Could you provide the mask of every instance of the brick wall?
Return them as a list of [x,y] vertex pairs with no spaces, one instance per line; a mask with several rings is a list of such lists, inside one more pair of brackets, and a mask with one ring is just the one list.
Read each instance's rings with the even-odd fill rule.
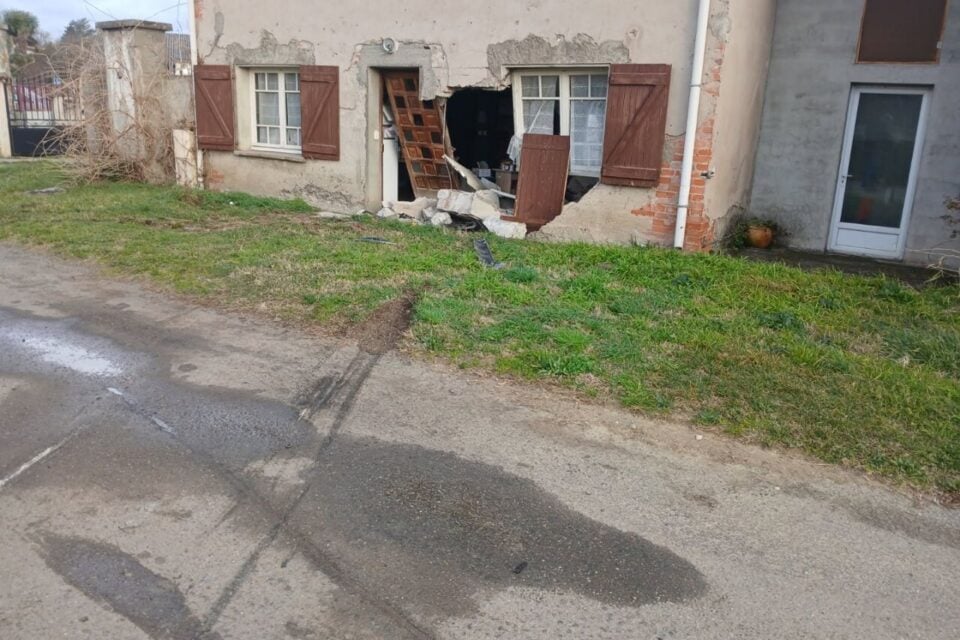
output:
[[[715,141],[714,128],[724,53],[724,46],[722,42],[714,48],[713,55],[708,59],[701,99],[700,121],[696,134],[692,181],[684,247],[687,251],[704,251],[710,249],[715,239],[716,231],[716,219],[709,218],[704,208],[707,179],[701,175],[709,171],[713,156],[713,146]],[[664,149],[664,162],[659,183],[653,200],[648,206],[631,211],[634,215],[651,219],[648,241],[652,244],[672,246],[676,222],[684,139],[684,135],[667,138]]]

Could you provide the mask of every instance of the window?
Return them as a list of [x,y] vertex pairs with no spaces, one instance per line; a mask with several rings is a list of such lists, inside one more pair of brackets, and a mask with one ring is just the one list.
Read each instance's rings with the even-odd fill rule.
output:
[[300,81],[298,73],[286,71],[255,71],[254,76],[254,146],[277,150],[299,151],[301,146],[301,122]]
[[934,63],[938,61],[945,18],[947,0],[866,0],[861,29],[857,61],[863,63]]
[[570,76],[570,109],[571,169],[575,174],[590,172],[586,175],[599,175],[602,159],[608,75],[604,74],[579,74]]
[[523,132],[551,135],[561,134],[560,119],[560,76],[554,75],[525,75],[520,77],[521,87],[523,122]]
[[571,175],[599,177],[601,169],[608,77],[606,69],[585,69],[581,70],[552,70],[516,71],[514,79],[515,127],[518,132],[554,135],[569,135],[571,139]]

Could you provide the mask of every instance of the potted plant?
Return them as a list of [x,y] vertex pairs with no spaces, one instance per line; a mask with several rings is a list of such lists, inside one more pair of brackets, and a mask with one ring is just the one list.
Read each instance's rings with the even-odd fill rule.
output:
[[757,219],[752,219],[747,222],[745,233],[746,244],[752,247],[764,249],[769,248],[772,244],[774,240],[776,232],[776,224],[771,222]]
[[785,229],[773,220],[755,217],[748,217],[742,213],[733,217],[722,239],[722,247],[732,253],[737,253],[748,247],[753,247],[766,249],[772,246],[777,240],[781,240],[788,235]]

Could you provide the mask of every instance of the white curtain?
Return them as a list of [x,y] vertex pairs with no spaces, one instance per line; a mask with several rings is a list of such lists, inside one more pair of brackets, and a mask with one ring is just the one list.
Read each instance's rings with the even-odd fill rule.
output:
[[572,100],[571,105],[571,168],[572,172],[584,175],[598,175],[601,167],[605,113],[605,100]]
[[524,132],[528,133],[552,135],[555,130],[555,110],[556,100],[542,100],[538,99],[534,100],[524,99],[523,104]]

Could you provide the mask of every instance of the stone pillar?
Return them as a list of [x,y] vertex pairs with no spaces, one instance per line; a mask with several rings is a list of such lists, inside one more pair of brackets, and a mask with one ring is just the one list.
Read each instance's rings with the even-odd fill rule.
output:
[[10,61],[9,56],[9,34],[4,24],[0,22],[0,158],[8,158],[12,156],[12,148],[10,134],[10,126],[7,102],[7,94],[11,85]]
[[101,36],[106,69],[105,98],[111,134],[117,138],[116,149],[131,161],[150,160],[144,156],[150,152],[143,137],[144,119],[158,116],[143,108],[147,100],[156,97],[156,92],[162,90],[162,81],[166,74],[166,52],[165,33],[172,30],[171,24],[136,20],[117,20],[96,23],[96,27]]

